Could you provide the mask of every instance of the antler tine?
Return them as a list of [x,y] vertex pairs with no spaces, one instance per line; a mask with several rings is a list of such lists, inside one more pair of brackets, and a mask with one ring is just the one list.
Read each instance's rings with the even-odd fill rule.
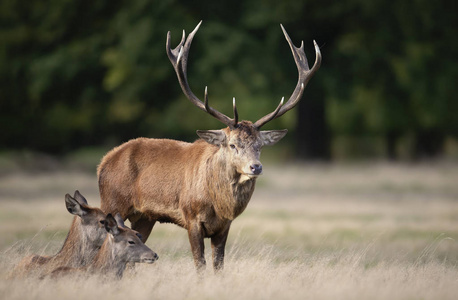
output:
[[183,92],[188,99],[197,107],[213,116],[217,119],[231,128],[235,128],[234,120],[214,109],[208,105],[208,98],[207,89],[206,87],[204,103],[192,92],[187,79],[187,65],[189,52],[192,41],[202,22],[201,20],[194,30],[186,38],[184,30],[183,33],[182,40],[175,49],[171,49],[170,44],[171,36],[170,31],[167,33],[166,50],[168,56],[174,68]]
[[283,96],[279,104],[275,110],[274,111],[263,118],[263,122],[264,124],[259,125],[255,124],[256,127],[259,128],[263,125],[276,118],[281,108],[283,107],[284,103],[284,98]]
[[[204,98],[204,105],[205,109],[209,114],[213,116],[219,120],[219,118],[217,114],[215,114],[215,112],[218,113],[220,113],[219,112],[209,106],[208,101],[208,93],[207,86],[205,87]],[[229,119],[233,121],[229,124],[225,124],[228,126],[232,129],[236,128],[238,123],[238,114],[235,103],[235,96],[233,99],[233,103],[234,119]]]
[[235,97],[233,97],[233,110],[234,116],[234,120],[233,124],[235,128],[236,127],[238,123],[238,114],[237,110],[236,105]]
[[275,111],[267,115],[256,121],[254,125],[258,128],[260,128],[268,122],[274,119],[279,117],[296,106],[301,98],[303,94],[305,87],[311,78],[314,74],[319,68],[321,64],[321,53],[319,48],[317,44],[314,39],[314,44],[316,55],[315,62],[312,68],[310,70],[307,60],[304,49],[304,44],[302,40],[300,48],[294,46],[289,36],[284,28],[282,24],[280,24],[285,37],[290,47],[298,70],[299,76],[297,84],[294,91],[291,96],[288,100],[284,105],[279,105]]

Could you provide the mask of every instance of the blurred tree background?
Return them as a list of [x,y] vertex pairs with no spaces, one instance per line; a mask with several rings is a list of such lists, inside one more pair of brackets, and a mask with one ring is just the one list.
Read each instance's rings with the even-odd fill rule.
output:
[[254,121],[273,110],[282,96],[289,97],[297,82],[297,72],[292,55],[278,24],[283,24],[297,47],[303,39],[310,65],[314,63],[313,39],[321,46],[323,61],[321,68],[310,82],[298,107],[265,127],[291,130],[285,142],[297,158],[319,160],[364,157],[411,159],[440,156],[457,148],[458,126],[458,22],[456,1],[407,0],[394,2],[354,0],[339,1],[283,0],[208,1],[88,0],[0,0],[0,151],[28,150],[54,154],[63,154],[86,147],[111,147],[138,136],[175,138],[191,141],[196,138],[195,129],[221,129],[220,123],[196,108],[183,96],[174,72],[165,52],[166,32],[171,30],[173,47],[178,44],[183,28],[188,33],[202,20],[204,21],[191,47],[188,75],[193,92],[203,97],[204,87],[208,85],[210,105],[231,116],[232,97],[236,97],[240,118]]

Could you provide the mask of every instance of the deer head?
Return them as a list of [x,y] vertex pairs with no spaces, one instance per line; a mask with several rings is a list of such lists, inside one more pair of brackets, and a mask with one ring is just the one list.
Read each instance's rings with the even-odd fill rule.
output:
[[229,127],[221,130],[198,130],[197,133],[202,139],[211,144],[219,146],[231,159],[237,172],[247,179],[255,178],[262,173],[262,165],[259,160],[261,148],[264,146],[273,145],[286,135],[287,130],[278,130],[262,131],[260,128],[270,121],[279,117],[297,105],[303,94],[305,87],[315,72],[319,69],[321,62],[321,56],[320,49],[314,40],[316,55],[315,63],[310,70],[305,53],[303,42],[299,48],[295,47],[286,31],[281,24],[281,28],[290,47],[298,70],[299,76],[295,89],[286,104],[283,97],[275,110],[253,123],[249,121],[238,121],[238,115],[234,97],[233,102],[233,108],[234,118],[229,117],[209,106],[207,86],[205,87],[204,98],[203,102],[192,92],[189,86],[187,78],[187,65],[189,52],[192,41],[202,22],[202,20],[186,38],[184,30],[181,41],[175,49],[171,49],[170,45],[171,35],[169,31],[167,35],[166,48],[167,54],[174,68],[183,92],[188,99],[196,106],[200,109],[208,113]]
[[105,228],[109,235],[111,242],[111,256],[115,259],[117,264],[124,266],[126,262],[152,263],[158,259],[158,255],[149,248],[141,241],[141,237],[139,233],[125,226],[124,222],[120,215],[116,214],[114,217],[110,214],[106,215]]
[[68,194],[65,195],[65,202],[68,212],[79,217],[81,224],[82,240],[88,244],[86,245],[92,245],[97,248],[102,246],[103,243],[106,236],[105,223],[105,215],[101,209],[94,207],[90,207],[87,201],[84,196],[82,196],[80,192],[76,190],[73,197]]

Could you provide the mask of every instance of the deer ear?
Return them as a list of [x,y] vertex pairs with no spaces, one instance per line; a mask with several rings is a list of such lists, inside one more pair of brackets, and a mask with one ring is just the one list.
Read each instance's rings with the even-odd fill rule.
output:
[[207,142],[207,143],[215,145],[221,145],[225,143],[226,141],[226,134],[221,130],[197,130],[196,132],[198,136]]
[[105,219],[105,221],[104,223],[106,231],[114,236],[119,234],[120,233],[116,219],[111,215],[113,214],[108,214]]
[[82,217],[85,213],[86,215],[86,208],[81,205],[76,199],[72,197],[68,194],[66,194],[65,197],[65,201],[66,207],[69,213]]
[[74,194],[73,198],[78,201],[78,202],[83,204],[88,205],[88,203],[84,196],[77,190],[76,190]]
[[116,213],[116,215],[114,217],[119,227],[123,227],[125,228],[126,226],[122,217],[120,214],[121,213]]
[[282,130],[276,130],[264,131],[260,131],[260,135],[263,146],[268,146],[273,145],[279,141],[286,135],[287,131],[286,129]]

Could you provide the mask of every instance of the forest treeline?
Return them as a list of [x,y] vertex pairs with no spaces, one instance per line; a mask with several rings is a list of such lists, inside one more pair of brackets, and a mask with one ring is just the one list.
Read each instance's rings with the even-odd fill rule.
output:
[[457,90],[458,68],[458,22],[456,1],[411,0],[390,2],[379,0],[316,1],[306,0],[183,1],[61,0],[2,0],[0,7],[0,150],[23,149],[58,154],[89,146],[115,145],[138,136],[176,138],[191,141],[196,138],[195,129],[217,129],[223,126],[196,108],[183,96],[174,72],[165,52],[166,33],[171,30],[173,46],[179,43],[184,28],[188,34],[202,19],[202,25],[194,40],[190,55],[188,77],[193,91],[201,98],[207,85],[211,105],[226,114],[231,115],[232,98],[236,97],[240,118],[254,121],[273,110],[283,96],[289,97],[297,83],[297,72],[291,52],[279,26],[283,24],[297,47],[303,39],[309,63],[313,64],[315,58],[313,39],[320,45],[323,58],[322,66],[309,83],[299,106],[265,128],[290,128],[288,142],[295,148],[298,157],[313,159],[329,159],[341,155],[379,156],[393,158],[435,156],[442,155],[448,145],[458,137],[458,111]]

